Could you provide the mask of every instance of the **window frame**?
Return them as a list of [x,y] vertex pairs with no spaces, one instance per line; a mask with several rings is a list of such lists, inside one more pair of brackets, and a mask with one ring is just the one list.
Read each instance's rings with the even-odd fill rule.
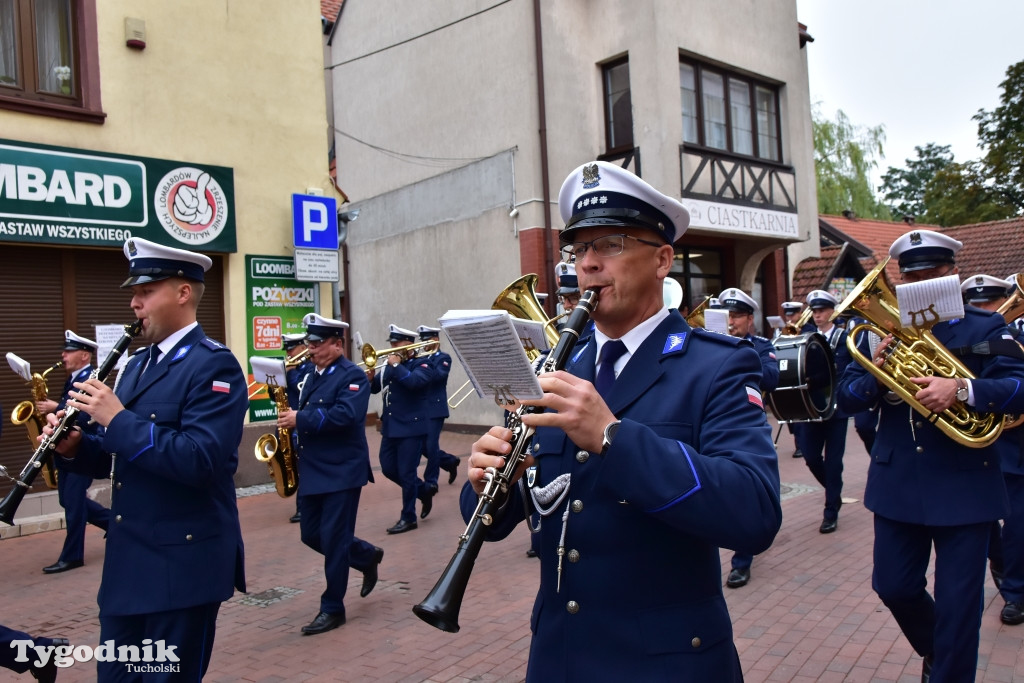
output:
[[610,85],[611,71],[618,67],[625,66],[628,74],[629,60],[627,55],[601,64],[602,94],[604,113],[605,143],[606,154],[615,154],[624,152],[634,148],[633,121],[632,110],[631,81],[627,78],[630,105],[629,110],[629,128],[630,134],[628,143],[622,143],[613,146],[613,126]]
[[[72,44],[71,49],[74,60],[73,80],[76,92],[71,97],[48,93],[36,92],[37,75],[31,72],[36,69],[36,38],[32,14],[33,4],[30,0],[13,0],[17,23],[19,87],[0,85],[0,109],[86,122],[102,123],[107,116],[102,110],[100,94],[96,0],[70,0]],[[32,63],[26,63],[25,54],[32,55]]]
[[[780,86],[752,76],[718,66],[706,64],[695,59],[679,56],[680,71],[684,65],[692,69],[696,112],[684,112],[682,103],[684,90],[680,73],[680,117],[684,134],[686,130],[685,121],[688,115],[696,121],[697,141],[683,139],[683,145],[703,148],[710,151],[776,164],[783,163],[781,110],[780,101]],[[705,128],[707,124],[704,102],[704,72],[721,78],[725,114],[726,148],[708,146]],[[736,151],[732,105],[732,88],[740,82],[745,86],[748,96],[746,105],[749,109],[748,131],[751,136],[752,154]],[[762,131],[758,124],[759,113],[757,96],[759,88],[770,91],[774,98],[774,131]],[[762,139],[769,138],[774,134],[774,157],[762,150]]]

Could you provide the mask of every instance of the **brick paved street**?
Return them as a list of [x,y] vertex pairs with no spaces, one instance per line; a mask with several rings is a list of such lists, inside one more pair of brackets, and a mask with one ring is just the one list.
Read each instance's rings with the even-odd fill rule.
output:
[[[384,530],[398,519],[400,490],[376,471],[377,483],[363,489],[356,535],[386,549],[377,589],[364,600],[357,596],[362,575],[353,572],[346,602],[348,623],[340,629],[319,636],[303,637],[298,630],[315,616],[323,583],[321,558],[300,543],[298,526],[287,523],[295,504],[268,492],[238,500],[246,548],[249,595],[237,595],[222,607],[208,681],[520,681],[524,676],[529,643],[528,621],[537,580],[537,561],[525,556],[529,536],[524,527],[505,543],[485,545],[475,568],[460,615],[461,633],[453,635],[431,628],[413,615],[410,608],[425,597],[451,556],[464,525],[457,511],[457,494],[465,474],[465,462],[456,485],[447,486],[444,471],[433,513],[413,532],[389,538]],[[735,638],[747,681],[919,681],[920,661],[870,587],[872,519],[861,503],[868,459],[851,427],[845,463],[845,498],[858,500],[844,505],[836,534],[819,535],[823,495],[801,460],[792,458],[792,437],[783,433],[779,450],[784,492],[784,524],[772,549],[754,559],[750,585],[725,592],[734,622]],[[64,532],[52,531],[1,541],[4,607],[0,621],[37,634],[66,636],[75,644],[98,644],[96,596],[103,554],[102,532],[92,527],[87,533],[85,568],[48,577],[39,570],[58,556]],[[1003,604],[990,580],[986,586],[978,681],[1024,681],[1024,626],[1004,627],[997,618]],[[444,432],[441,445],[451,453],[465,454],[476,436]],[[93,662],[61,670],[58,681],[93,681]],[[367,431],[375,465],[379,437],[372,429]],[[723,582],[732,553],[723,551]],[[637,567],[637,580],[643,580],[643,567]]]

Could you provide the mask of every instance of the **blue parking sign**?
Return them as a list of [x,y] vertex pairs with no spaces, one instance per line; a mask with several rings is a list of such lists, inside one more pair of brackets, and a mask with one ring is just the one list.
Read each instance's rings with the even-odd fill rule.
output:
[[301,248],[335,250],[339,249],[337,202],[335,198],[312,195],[292,194],[294,247]]

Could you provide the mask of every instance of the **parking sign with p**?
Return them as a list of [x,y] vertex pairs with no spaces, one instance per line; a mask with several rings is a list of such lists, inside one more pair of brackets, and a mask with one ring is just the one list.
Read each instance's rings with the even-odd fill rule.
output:
[[299,248],[335,250],[339,248],[337,209],[337,202],[335,198],[312,195],[292,194],[294,246]]

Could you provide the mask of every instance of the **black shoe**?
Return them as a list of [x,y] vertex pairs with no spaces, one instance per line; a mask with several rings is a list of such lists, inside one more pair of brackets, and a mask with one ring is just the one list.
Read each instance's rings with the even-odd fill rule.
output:
[[821,524],[818,531],[822,534],[827,534],[836,531],[837,527],[837,519],[830,520],[828,519],[824,519]]
[[42,571],[46,574],[52,574],[59,573],[81,567],[84,565],[84,561],[80,560],[75,561],[59,561],[52,565],[43,568]]
[[378,568],[383,558],[384,552],[382,548],[376,547],[373,562],[367,569],[363,570],[363,580],[359,596],[364,598],[369,595],[375,586],[378,580]]
[[449,474],[448,484],[452,484],[454,482],[457,476],[460,462],[460,458],[457,456],[451,456],[455,458],[455,463],[443,467]]
[[802,452],[798,447],[794,452],[792,457],[795,458],[803,458],[803,456]]
[[302,627],[301,631],[305,635],[313,635],[323,633],[334,629],[345,624],[345,618],[344,614],[330,614],[323,612],[319,612],[312,622],[306,626]]
[[999,616],[1002,623],[1009,625],[1018,625],[1024,622],[1024,603],[1020,602],[1013,602],[1007,601]]
[[922,683],[929,683],[933,660],[933,655],[928,655],[923,658],[921,679]]
[[425,519],[430,513],[432,509],[432,499],[438,490],[436,487],[425,485],[419,497],[421,504],[421,509],[420,518]]
[[[55,663],[56,657],[50,657],[45,665],[38,667],[33,666],[29,671],[34,679],[43,683],[52,683],[56,680],[57,668]],[[41,645],[43,640],[51,640],[50,644],[55,647],[66,646],[70,644],[68,640],[64,638],[54,638],[50,639],[36,639],[36,644]]]
[[532,548],[528,548],[526,552],[526,556],[530,558],[534,558],[538,557],[538,554],[536,550],[535,550],[531,547]]
[[737,588],[746,585],[750,579],[750,568],[743,568],[745,569],[733,568],[728,576],[726,584],[728,588]]
[[299,523],[301,520],[301,513],[297,511],[294,515],[289,518],[289,522],[292,523]]
[[1001,590],[1001,587],[1004,576],[1004,572],[1002,567],[990,561],[990,572],[995,586],[997,590]]
[[415,521],[410,522],[400,519],[395,525],[385,530],[389,534],[398,534],[417,529],[419,524]]

